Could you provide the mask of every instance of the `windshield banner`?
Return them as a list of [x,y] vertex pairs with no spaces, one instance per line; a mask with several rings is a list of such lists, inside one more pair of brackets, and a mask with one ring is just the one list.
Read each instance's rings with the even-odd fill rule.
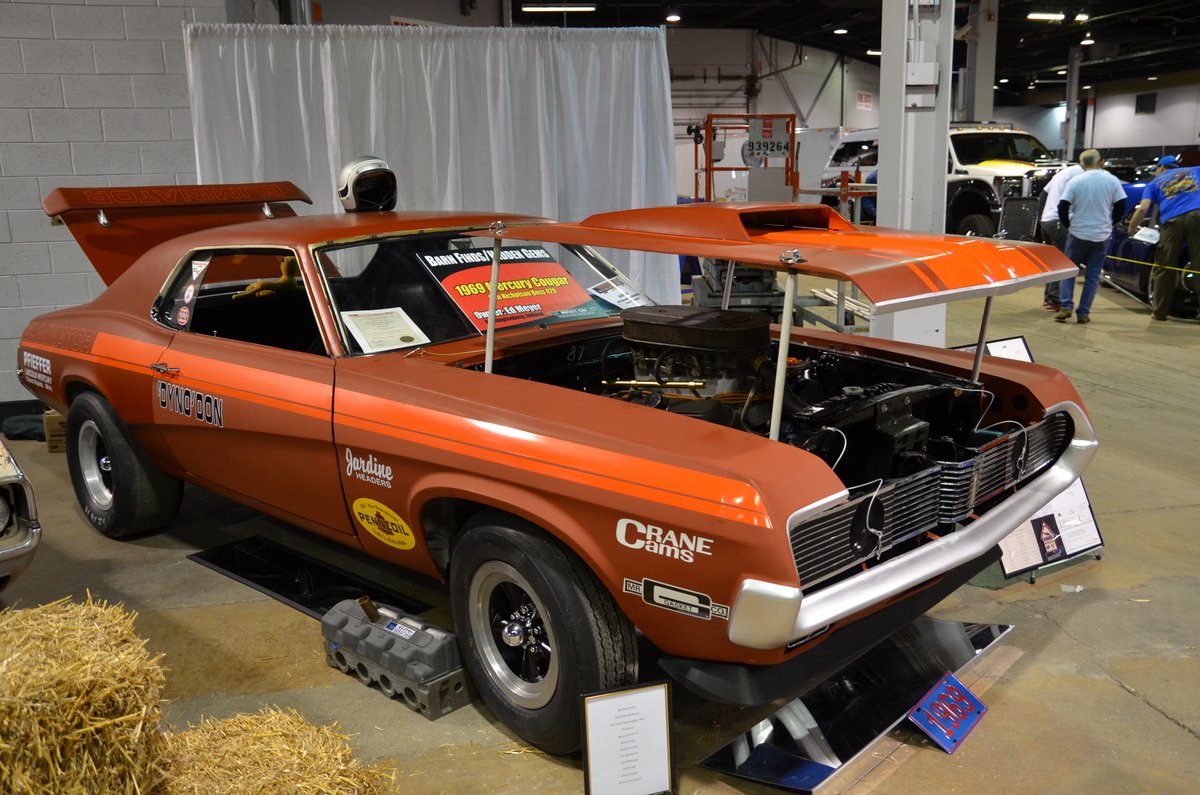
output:
[[[541,246],[501,248],[501,266],[496,299],[496,328],[502,328],[550,320],[554,321],[606,316],[605,312],[555,259]],[[425,253],[419,255],[450,297],[480,331],[487,330],[492,254],[490,247]]]

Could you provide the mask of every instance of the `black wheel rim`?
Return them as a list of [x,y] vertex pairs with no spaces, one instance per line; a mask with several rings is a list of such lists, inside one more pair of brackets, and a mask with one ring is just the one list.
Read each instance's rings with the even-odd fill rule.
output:
[[470,628],[486,675],[508,700],[523,708],[536,709],[545,706],[555,694],[558,678],[558,657],[553,629],[547,619],[544,605],[526,578],[508,563],[492,560],[481,565],[473,575],[468,594]]

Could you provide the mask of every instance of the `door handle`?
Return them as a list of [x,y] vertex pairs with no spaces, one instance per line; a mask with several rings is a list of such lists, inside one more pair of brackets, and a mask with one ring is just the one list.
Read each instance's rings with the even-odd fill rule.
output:
[[161,374],[176,374],[180,372],[180,368],[167,366],[165,362],[157,362],[150,365],[150,369]]

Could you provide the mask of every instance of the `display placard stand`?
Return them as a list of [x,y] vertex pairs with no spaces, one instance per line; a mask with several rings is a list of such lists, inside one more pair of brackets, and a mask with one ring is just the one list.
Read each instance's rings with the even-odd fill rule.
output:
[[674,776],[670,739],[670,687],[666,681],[582,695],[583,767],[586,795],[674,795]]
[[[1000,542],[1002,559],[971,580],[971,584],[981,587],[1002,588],[1026,577],[1030,583],[1036,582],[1038,571],[1079,562],[1089,557],[1099,561],[1103,541],[1082,479],[1077,479],[1063,492],[1048,503],[1029,520]],[[1024,337],[1014,337],[986,342],[986,351],[988,355],[1033,363],[1032,354]],[[975,345],[955,348],[974,352]]]

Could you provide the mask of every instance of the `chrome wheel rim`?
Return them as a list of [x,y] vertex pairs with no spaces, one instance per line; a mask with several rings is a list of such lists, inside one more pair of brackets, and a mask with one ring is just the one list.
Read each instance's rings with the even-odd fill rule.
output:
[[90,499],[99,510],[109,511],[113,504],[112,477],[112,463],[102,436],[98,427],[93,420],[87,420],[80,426],[78,452],[80,470],[84,485]]
[[528,581],[513,566],[494,560],[481,564],[472,577],[468,597],[470,628],[486,674],[511,702],[527,709],[541,708],[549,702],[556,691],[558,679],[558,658],[553,630],[546,618],[545,607]]

